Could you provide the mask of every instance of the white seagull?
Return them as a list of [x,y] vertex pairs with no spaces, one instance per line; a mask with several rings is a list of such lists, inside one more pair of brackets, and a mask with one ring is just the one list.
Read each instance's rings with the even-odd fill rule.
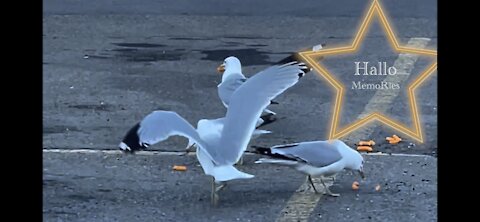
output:
[[[233,166],[239,159],[245,151],[255,129],[256,124],[263,110],[269,105],[271,100],[298,82],[299,78],[305,74],[302,70],[306,65],[296,62],[292,62],[287,64],[271,66],[250,78],[232,94],[222,127],[214,123],[216,120],[208,121],[198,124],[200,128],[196,129],[177,113],[169,111],[155,111],[145,117],[142,121],[131,128],[119,145],[120,149],[132,152],[160,142],[174,135],[184,136],[196,143],[197,147],[197,157],[205,173],[213,177],[212,184],[212,204],[216,206],[219,198],[218,191],[224,187],[226,181],[237,179],[247,179],[255,176],[239,171]],[[210,123],[216,127],[205,127]]]
[[[217,86],[218,90],[218,94],[223,104],[227,109],[230,102],[230,99],[232,95],[241,85],[247,81],[247,79],[242,72],[242,66],[240,61],[237,57],[233,56],[228,56],[221,65],[217,67],[217,71],[222,75],[222,79],[221,83]],[[278,64],[284,64],[290,62],[298,61],[297,54],[293,52],[293,54],[281,60]],[[319,44],[312,47],[312,51],[317,51],[323,48],[323,44]],[[276,113],[266,108],[265,107],[264,112],[271,114],[276,115]],[[310,71],[310,68],[305,67],[303,70],[306,73]],[[271,100],[271,104],[277,104],[279,103]]]
[[333,140],[329,141],[313,141],[305,142],[283,145],[279,145],[268,148],[262,147],[256,147],[257,153],[269,156],[269,158],[261,158],[254,163],[268,163],[289,166],[307,175],[307,179],[310,183],[316,193],[318,193],[311,178],[312,177],[320,177],[320,180],[325,189],[327,194],[333,196],[339,196],[339,194],[335,194],[331,192],[322,179],[322,176],[332,176],[345,169],[358,171],[361,177],[364,178],[363,168],[364,160],[360,153],[346,145],[345,143],[339,140]]
[[[240,61],[237,57],[233,56],[228,56],[224,61],[218,68],[217,66],[217,71],[222,74],[222,82],[217,86],[218,90],[218,94],[220,98],[223,105],[228,108],[232,94],[244,83],[248,80],[243,74],[242,71],[242,66]],[[272,113],[270,114],[277,115],[274,112],[266,108],[263,111],[267,113]],[[279,104],[276,102],[270,101],[271,104]]]
[[[201,132],[199,131],[205,132],[209,134],[214,134],[214,133],[218,134],[218,138],[220,136],[224,126],[226,118],[224,117],[222,118],[215,119],[211,120],[207,119],[202,119],[198,121],[197,126],[197,132]],[[272,133],[271,131],[258,129],[261,126],[271,123],[272,121],[267,118],[271,115],[269,114],[268,113],[267,117],[261,117],[257,122],[255,130],[253,131],[251,139],[255,139],[264,134],[268,134]],[[196,144],[194,140],[190,139],[188,139],[188,143],[185,151],[186,151],[184,155],[185,155],[192,151],[196,148]],[[243,157],[241,157],[238,163],[241,165],[243,164]]]

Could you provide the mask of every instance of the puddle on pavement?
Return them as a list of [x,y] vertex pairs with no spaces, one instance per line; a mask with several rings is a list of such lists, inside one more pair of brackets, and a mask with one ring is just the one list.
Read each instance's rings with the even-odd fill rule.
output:
[[102,105],[90,104],[82,104],[78,105],[70,105],[67,107],[72,108],[86,110],[104,111],[109,111],[113,110],[113,107],[110,105],[105,105],[107,104]]
[[158,49],[163,48],[167,45],[160,44],[142,43],[111,43],[114,45],[120,46],[123,48],[116,48],[109,51],[114,51],[114,57],[124,59],[131,62],[144,62],[167,61],[176,61],[182,59],[184,49]]
[[163,47],[167,45],[160,44],[142,43],[111,43],[114,45],[124,47],[144,48],[150,48]]
[[205,50],[200,50],[200,52],[206,55],[202,60],[206,60],[215,61],[219,62],[230,56],[234,56],[240,59],[242,66],[262,65],[271,64],[273,63],[269,59],[268,52],[263,51],[253,48],[248,48],[244,49],[227,49]]

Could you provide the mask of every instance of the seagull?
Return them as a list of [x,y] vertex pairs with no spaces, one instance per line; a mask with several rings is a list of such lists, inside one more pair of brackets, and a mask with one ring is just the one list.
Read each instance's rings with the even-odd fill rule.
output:
[[[243,75],[242,70],[241,62],[237,57],[233,56],[228,56],[224,61],[218,68],[217,66],[217,71],[222,74],[222,82],[217,86],[218,90],[218,94],[220,98],[223,105],[227,108],[230,102],[230,99],[232,95],[241,85],[247,81],[247,78]],[[266,108],[262,111],[275,115],[276,113]],[[278,102],[270,101],[270,104],[278,104]]]
[[[214,132],[221,133],[224,124],[225,118],[221,118],[212,120],[203,119],[199,120],[197,124],[197,132],[200,128],[205,129],[209,129],[210,132]],[[262,116],[257,120],[256,127],[252,135],[251,140],[257,139],[259,137],[264,134],[268,134],[272,133],[271,131],[258,129],[261,127],[272,123],[276,119],[272,119],[273,114],[267,114]],[[196,149],[196,144],[194,140],[188,139],[188,143],[185,149],[185,153],[181,155],[186,155],[190,152]],[[239,165],[243,165],[243,155],[236,164]],[[207,132],[207,130],[204,131]]]
[[307,175],[307,179],[317,194],[319,193],[315,187],[311,177],[320,177],[320,180],[325,189],[327,194],[331,196],[339,196],[339,194],[332,193],[325,184],[322,178],[324,176],[328,177],[336,174],[345,169],[357,171],[364,180],[365,177],[363,171],[364,158],[359,153],[345,144],[345,143],[339,140],[331,140],[327,141],[310,141],[284,145],[279,145],[268,148],[255,146],[257,153],[271,157],[269,158],[261,158],[254,163],[262,163],[277,164],[291,167]]
[[[233,56],[228,56],[221,65],[217,67],[217,71],[222,75],[222,79],[221,83],[217,86],[218,90],[218,94],[221,101],[223,105],[227,108],[230,101],[230,98],[232,95],[247,79],[242,72],[242,66],[240,61],[237,57]],[[268,114],[262,115],[257,122],[256,129],[257,129],[273,122],[277,119],[274,117],[276,113],[266,108],[262,111]],[[276,63],[278,64],[283,64],[291,62],[299,62],[298,53],[294,53]],[[269,131],[259,130],[255,130],[253,139],[257,138],[263,134],[272,133]],[[194,147],[195,143],[189,140],[188,144],[186,148],[186,154]],[[317,51],[323,48],[325,44],[319,44],[312,47],[312,51]],[[312,69],[307,67],[306,67],[302,69],[304,73],[308,73]],[[243,165],[243,155],[238,162],[239,165]],[[279,103],[272,100],[269,104],[277,104]]]
[[[223,105],[227,108],[231,97],[234,92],[243,84],[248,80],[242,72],[242,66],[240,60],[234,56],[230,56],[225,59],[221,65],[217,67],[217,72],[222,73],[222,78],[221,83],[217,85],[218,90],[218,94],[220,98]],[[284,64],[290,62],[298,62],[297,52],[277,62],[277,64]],[[323,48],[324,44],[319,44],[312,47],[312,51],[318,51]],[[271,114],[276,115],[276,113],[266,108],[265,107],[264,112]],[[306,67],[303,69],[304,73],[311,71],[311,68]],[[270,101],[270,104],[278,104],[278,102]]]
[[[209,132],[210,133],[216,132],[220,135],[223,129],[223,127],[225,123],[225,116],[224,118],[212,119],[214,120],[203,119],[199,120],[197,124],[197,131]],[[270,124],[272,121],[268,118],[273,114],[267,114],[266,117],[263,116],[257,121],[255,130],[253,131],[251,139],[255,139],[259,137],[264,134],[268,134],[272,133],[271,131],[258,129],[259,127]],[[184,155],[188,154],[194,148],[196,148],[196,144],[193,139],[188,139],[188,144],[184,151],[186,151]],[[242,158],[241,157],[240,162],[242,162]]]
[[[302,70],[306,66],[302,63],[293,62],[285,64],[272,66],[258,73],[249,79],[232,94],[224,120],[218,120],[204,121],[197,125],[197,130],[187,121],[175,112],[159,110],[151,113],[129,130],[118,147],[127,152],[148,148],[148,146],[158,143],[167,139],[171,136],[177,135],[186,137],[196,143],[197,150],[196,155],[205,174],[212,176],[212,189],[211,196],[212,204],[216,207],[219,197],[218,192],[225,187],[227,181],[238,179],[247,179],[255,177],[253,175],[239,171],[233,166],[239,159],[246,149],[262,111],[269,105],[271,100],[295,84],[305,74]],[[213,129],[207,125],[214,125]],[[223,121],[223,125],[217,123]]]

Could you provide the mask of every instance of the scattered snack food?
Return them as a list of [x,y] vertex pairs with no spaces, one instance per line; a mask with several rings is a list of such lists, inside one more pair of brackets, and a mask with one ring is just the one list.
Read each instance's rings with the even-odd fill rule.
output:
[[357,151],[361,151],[372,152],[373,150],[373,148],[369,146],[357,146]]
[[358,190],[359,188],[359,182],[355,181],[352,183],[352,189],[354,190]]
[[386,137],[386,140],[391,144],[395,144],[399,143],[402,139],[396,135],[391,136],[393,137]]
[[375,145],[375,142],[372,140],[368,141],[361,141],[357,144],[360,146],[371,146]]
[[388,142],[391,144],[396,144],[400,142],[401,141],[393,140]]
[[178,171],[186,171],[187,169],[187,167],[182,165],[174,165],[172,169]]
[[375,187],[376,192],[377,191],[380,191],[381,187],[378,183]]

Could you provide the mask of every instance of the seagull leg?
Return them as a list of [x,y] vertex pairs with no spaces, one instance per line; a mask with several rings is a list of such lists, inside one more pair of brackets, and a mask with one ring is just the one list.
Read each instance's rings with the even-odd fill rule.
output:
[[[299,191],[300,192],[304,192],[310,189],[310,187],[308,184],[306,188]],[[308,177],[307,175],[306,179],[303,184],[309,183],[308,182]]]
[[222,182],[219,186],[216,187],[215,191],[217,194],[218,196],[218,192],[224,189],[227,185],[227,183],[226,182]]
[[308,174],[304,183],[308,183],[309,181],[309,176]]
[[215,207],[217,206],[219,197],[217,193],[217,189],[215,181],[215,179],[216,178],[212,177],[212,182],[211,199],[211,204]]
[[193,145],[191,146],[190,146],[186,148],[184,153],[182,154],[179,155],[181,156],[185,156],[189,154],[189,153],[194,151],[195,149],[194,145]]
[[310,175],[308,175],[307,178],[310,183],[312,186],[316,194],[318,194],[319,193],[314,185],[314,184]]
[[335,197],[339,197],[340,195],[341,194],[332,193],[326,185],[323,180],[321,176],[320,179],[320,180],[326,191],[326,195],[327,194],[330,196]]

